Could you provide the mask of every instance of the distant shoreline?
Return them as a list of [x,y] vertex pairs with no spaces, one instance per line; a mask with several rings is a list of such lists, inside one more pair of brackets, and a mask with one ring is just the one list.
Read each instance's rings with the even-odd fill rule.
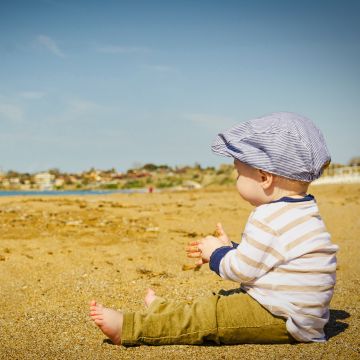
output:
[[120,189],[116,190],[50,190],[46,191],[36,190],[0,190],[0,197],[13,196],[58,196],[85,195],[104,195],[120,193],[122,194],[137,193],[144,193],[148,192],[148,189]]

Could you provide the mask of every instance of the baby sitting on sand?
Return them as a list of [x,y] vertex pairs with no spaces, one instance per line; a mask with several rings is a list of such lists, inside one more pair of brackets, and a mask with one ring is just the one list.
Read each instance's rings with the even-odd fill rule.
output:
[[94,301],[90,304],[90,316],[102,331],[115,344],[130,345],[201,344],[212,342],[220,344],[314,342],[325,341],[324,327],[329,319],[329,305],[334,292],[337,246],[333,244],[322,220],[314,197],[307,193],[309,184],[320,176],[331,159],[322,134],[310,120],[294,113],[278,112],[242,123],[218,134],[211,148],[215,153],[233,158],[238,175],[236,186],[242,198],[255,207],[248,220],[239,245],[230,241],[219,223],[218,227],[219,237],[208,236],[198,241],[192,242],[187,250],[189,257],[198,258],[198,264],[209,263],[210,269],[223,278],[241,284],[237,290],[196,299],[192,303],[169,301],[159,297],[150,288],[145,298],[146,312],[120,312],[106,308]]

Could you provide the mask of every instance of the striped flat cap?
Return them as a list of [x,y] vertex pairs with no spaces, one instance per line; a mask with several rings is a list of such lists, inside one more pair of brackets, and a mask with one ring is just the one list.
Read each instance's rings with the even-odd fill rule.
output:
[[291,179],[310,182],[320,177],[325,164],[329,163],[331,159],[329,152],[322,134],[312,121],[300,115],[289,112],[276,112],[238,124],[227,130],[218,134],[212,145],[212,151],[217,154],[234,158],[255,168]]

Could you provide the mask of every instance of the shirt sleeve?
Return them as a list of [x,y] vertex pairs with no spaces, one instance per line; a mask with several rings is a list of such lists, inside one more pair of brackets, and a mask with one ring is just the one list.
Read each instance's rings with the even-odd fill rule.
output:
[[278,233],[263,222],[252,218],[247,224],[241,242],[237,248],[231,247],[223,247],[216,250],[212,255],[210,259],[210,268],[223,278],[241,283],[245,283],[253,281],[259,278],[276,266],[284,261],[283,252],[278,241]]
[[211,256],[210,259],[209,265],[211,270],[215,272],[219,275],[219,269],[220,263],[225,254],[230,251],[237,248],[239,245],[239,243],[234,243],[236,242],[231,241],[232,246],[226,246],[216,249]]

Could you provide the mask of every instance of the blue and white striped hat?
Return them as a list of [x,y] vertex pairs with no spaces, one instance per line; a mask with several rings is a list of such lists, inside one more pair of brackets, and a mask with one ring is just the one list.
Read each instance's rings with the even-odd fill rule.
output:
[[295,113],[287,112],[277,112],[257,118],[238,124],[227,130],[218,134],[212,145],[212,151],[220,155],[234,158],[253,167],[291,179],[310,182],[320,177],[325,164],[329,163],[331,158],[322,134],[312,121]]

